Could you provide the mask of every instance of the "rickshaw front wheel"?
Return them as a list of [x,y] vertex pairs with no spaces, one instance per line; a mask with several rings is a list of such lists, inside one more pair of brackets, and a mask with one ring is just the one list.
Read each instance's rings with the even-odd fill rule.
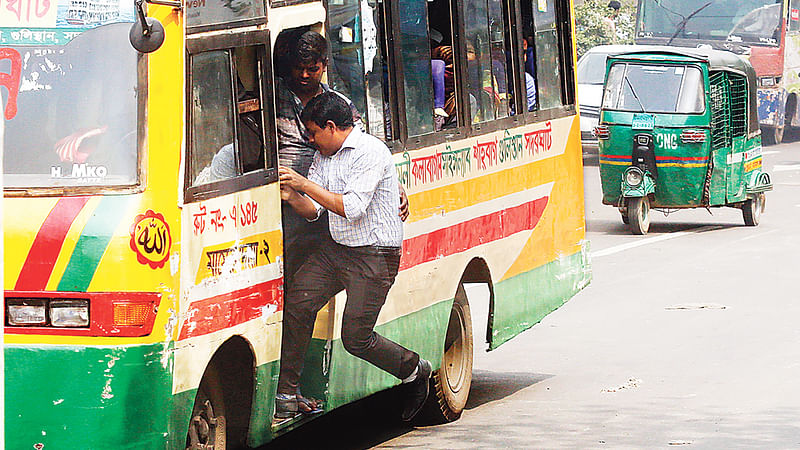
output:
[[633,234],[640,235],[645,235],[649,231],[650,219],[650,208],[648,195],[641,197],[634,197],[626,199],[627,207],[627,215],[629,228]]
[[621,217],[623,223],[627,225],[629,224],[629,219],[627,215],[627,212],[625,208],[619,208],[619,210]]
[[777,145],[782,143],[784,136],[785,126],[777,126],[768,128],[762,131],[762,139],[765,145]]
[[764,199],[764,194],[760,193],[744,202],[742,209],[744,222],[746,226],[757,226],[760,221],[760,216],[763,209]]

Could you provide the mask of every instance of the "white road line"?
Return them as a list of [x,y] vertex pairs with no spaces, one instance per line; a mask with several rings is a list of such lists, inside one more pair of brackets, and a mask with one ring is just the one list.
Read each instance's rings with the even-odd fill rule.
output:
[[597,251],[590,254],[592,258],[596,258],[606,256],[628,250],[638,247],[684,236],[723,228],[722,226],[716,225],[709,226],[705,226],[686,231],[681,231],[643,239]]
[[779,153],[781,152],[777,151],[773,150],[774,151],[762,151],[761,155],[766,155]]
[[800,170],[800,165],[774,165],[772,169],[773,172],[790,171],[795,171]]

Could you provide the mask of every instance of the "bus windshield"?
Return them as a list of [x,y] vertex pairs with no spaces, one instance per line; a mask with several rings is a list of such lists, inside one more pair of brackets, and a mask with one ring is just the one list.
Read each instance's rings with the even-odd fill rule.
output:
[[702,113],[704,109],[704,93],[702,73],[697,67],[681,65],[662,65],[617,63],[610,68],[602,105],[604,109],[638,112],[686,113]]
[[772,0],[714,0],[704,8],[708,1],[684,0],[640,0],[637,36],[642,37],[652,37],[706,40],[717,40],[766,45],[779,45],[782,13],[780,1]]
[[17,89],[3,90],[3,104],[16,103],[16,112],[6,107],[3,168],[5,187],[10,188],[39,188],[89,186],[129,186],[138,183],[137,106],[138,87],[137,56],[128,39],[130,23],[115,23],[82,31],[62,45],[31,45],[7,47],[0,63],[0,71],[19,75]]

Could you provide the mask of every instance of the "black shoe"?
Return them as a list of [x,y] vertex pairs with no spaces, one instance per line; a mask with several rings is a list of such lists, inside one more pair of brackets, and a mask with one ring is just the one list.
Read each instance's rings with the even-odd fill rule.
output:
[[279,394],[275,400],[275,419],[287,419],[292,418],[299,414],[298,409],[298,402],[296,396],[293,395],[289,396],[282,396]]
[[407,383],[405,405],[401,417],[403,421],[411,421],[421,410],[426,401],[429,394],[429,381],[432,369],[429,361],[420,358],[418,365],[417,372],[417,377],[412,381]]

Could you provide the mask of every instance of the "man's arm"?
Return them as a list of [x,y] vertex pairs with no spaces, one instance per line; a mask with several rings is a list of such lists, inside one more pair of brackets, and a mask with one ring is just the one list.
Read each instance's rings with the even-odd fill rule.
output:
[[[299,214],[309,220],[313,220],[318,216],[316,208],[308,197],[314,200],[322,207],[340,216],[345,217],[343,198],[342,194],[336,194],[329,191],[300,175],[292,169],[280,166],[279,171],[282,199],[286,200]],[[284,187],[291,189],[293,193],[289,192],[284,199]],[[301,191],[306,193],[307,197],[301,195],[296,191]]]

